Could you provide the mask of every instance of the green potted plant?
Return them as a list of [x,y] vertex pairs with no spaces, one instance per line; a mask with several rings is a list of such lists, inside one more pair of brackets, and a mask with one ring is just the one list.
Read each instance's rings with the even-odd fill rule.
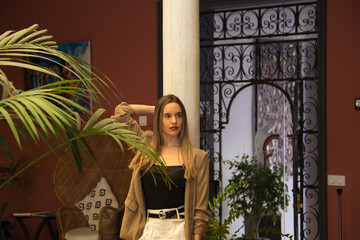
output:
[[[37,30],[38,25],[34,24],[28,28],[17,31],[8,31],[0,35],[0,67],[11,67],[34,70],[53,76],[58,81],[28,90],[19,89],[14,86],[13,82],[8,79],[4,71],[0,68],[0,84],[2,91],[0,98],[0,120],[2,128],[0,132],[0,147],[7,155],[9,161],[15,161],[12,152],[14,148],[10,148],[8,142],[9,138],[3,130],[7,125],[10,130],[20,151],[22,151],[25,143],[31,147],[30,140],[36,144],[44,144],[48,147],[49,151],[32,159],[0,183],[0,190],[23,172],[44,157],[54,153],[59,153],[59,149],[67,147],[74,157],[80,172],[83,168],[82,163],[82,154],[93,155],[83,137],[91,135],[106,135],[115,139],[121,149],[123,142],[130,144],[148,156],[163,164],[151,147],[146,143],[124,124],[102,116],[105,111],[100,105],[99,99],[107,99],[111,96],[116,97],[115,88],[110,80],[94,67],[70,55],[58,50],[56,43],[51,36],[46,35],[47,30]],[[71,72],[75,79],[66,79],[49,68],[38,65],[31,60],[35,58],[45,59],[55,63]],[[79,103],[63,96],[64,94],[83,99],[90,97],[95,111],[82,107]],[[79,89],[79,83],[85,87]]]
[[[224,220],[223,224],[219,224],[218,220],[212,219],[209,224],[207,239],[224,239],[229,233],[228,229],[230,224],[235,221],[238,217],[243,216],[246,222],[251,222],[252,230],[242,236],[242,239],[259,239],[259,232],[277,232],[283,236],[293,239],[289,234],[282,234],[270,226],[259,229],[260,220],[264,217],[268,217],[275,222],[280,216],[280,210],[287,206],[289,199],[287,187],[284,183],[282,178],[283,174],[283,168],[275,165],[271,167],[267,167],[257,161],[255,157],[250,158],[248,155],[243,155],[241,158],[237,156],[232,161],[225,161],[226,164],[229,164],[229,169],[232,170],[232,175],[227,186],[219,192],[210,204],[210,209],[214,210],[221,205],[222,202],[227,201],[230,208],[229,217]],[[239,239],[236,235],[244,226],[243,224],[230,239]]]
[[[0,91],[0,121],[1,125],[0,132],[0,167],[3,171],[0,180],[0,190],[17,180],[20,174],[45,157],[51,154],[61,154],[66,147],[72,154],[77,164],[80,174],[83,170],[82,156],[93,156],[92,152],[85,140],[86,135],[106,135],[114,139],[123,150],[123,142],[133,146],[138,150],[161,164],[163,164],[153,149],[124,124],[112,119],[103,117],[104,110],[100,104],[100,99],[107,100],[112,97],[117,97],[116,88],[109,79],[94,67],[81,60],[76,58],[57,49],[56,41],[52,41],[52,36],[46,35],[47,30],[38,30],[39,25],[35,24],[27,28],[17,31],[7,31],[0,35]],[[56,79],[57,81],[35,88],[27,90],[17,88],[5,73],[8,68],[17,68],[21,70],[32,70],[46,74]],[[13,225],[4,216],[12,215],[7,203],[2,203],[0,210],[0,239],[4,239],[12,234]],[[32,144],[41,144],[49,149],[46,153],[38,154],[30,154],[26,162],[19,165],[13,152],[19,153],[32,149]],[[49,61],[72,73],[72,79],[66,79],[50,68],[37,65],[33,59],[41,59]],[[94,109],[86,109],[73,99],[80,99],[85,101],[90,98]],[[15,142],[14,146],[9,144]],[[73,96],[69,98],[64,96]]]

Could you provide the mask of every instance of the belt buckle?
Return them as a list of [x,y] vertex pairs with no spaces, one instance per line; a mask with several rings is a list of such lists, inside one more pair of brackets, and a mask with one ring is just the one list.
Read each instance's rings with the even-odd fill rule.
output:
[[162,219],[166,219],[166,213],[162,210],[160,210],[159,213],[159,218]]

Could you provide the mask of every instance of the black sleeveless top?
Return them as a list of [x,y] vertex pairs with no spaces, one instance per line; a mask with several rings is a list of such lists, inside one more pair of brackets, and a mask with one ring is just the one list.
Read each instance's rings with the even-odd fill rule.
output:
[[[175,208],[184,205],[185,185],[185,181],[184,174],[185,170],[182,165],[170,166],[165,167],[170,178],[175,184],[172,184],[170,190],[166,185],[163,179],[161,174],[163,174],[161,169],[158,165],[153,165],[152,169],[151,167],[152,173],[148,171],[143,174],[143,170],[141,173],[142,175],[142,184],[145,201],[147,209],[162,209]],[[154,176],[156,180],[156,184],[154,183]],[[152,172],[154,175],[153,177]]]

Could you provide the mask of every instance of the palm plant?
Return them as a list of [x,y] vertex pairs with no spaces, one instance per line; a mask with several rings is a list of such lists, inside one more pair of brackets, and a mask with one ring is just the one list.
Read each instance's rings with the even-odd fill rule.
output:
[[[58,79],[59,81],[36,88],[24,91],[16,88],[0,68],[0,83],[3,90],[0,102],[0,123],[5,122],[10,129],[17,145],[22,151],[24,142],[28,144],[31,140],[37,144],[40,143],[48,145],[49,151],[30,161],[9,177],[0,181],[0,189],[10,182],[31,166],[46,156],[66,147],[71,151],[77,163],[80,173],[83,169],[82,160],[82,154],[93,155],[83,137],[91,135],[107,135],[113,138],[123,150],[123,142],[130,144],[146,155],[163,164],[151,147],[142,141],[131,129],[127,129],[125,125],[109,118],[103,118],[104,109],[98,107],[100,98],[105,98],[105,94],[109,93],[109,85],[114,90],[110,80],[103,76],[98,70],[77,58],[57,50],[55,41],[51,41],[52,37],[45,35],[46,30],[37,31],[38,25],[36,24],[28,28],[16,32],[8,31],[0,35],[0,66],[7,66],[33,70],[50,75]],[[53,62],[70,71],[75,76],[75,80],[65,79],[50,69],[35,64],[31,59],[38,58]],[[90,97],[96,110],[94,113],[74,101],[63,96],[64,93],[84,99]],[[1,130],[0,135],[0,144],[9,157],[6,161],[14,161],[13,152],[9,146],[8,139]],[[74,83],[80,83],[85,87],[80,89]],[[82,119],[88,118],[87,123]],[[56,62],[54,58],[62,60]],[[0,158],[0,163],[5,160]],[[84,118],[80,118],[81,113]]]

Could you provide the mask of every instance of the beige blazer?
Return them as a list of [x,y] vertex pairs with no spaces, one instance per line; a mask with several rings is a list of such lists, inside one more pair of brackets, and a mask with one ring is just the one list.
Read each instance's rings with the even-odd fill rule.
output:
[[[193,148],[194,162],[198,173],[196,179],[190,179],[186,181],[185,196],[185,229],[186,239],[189,240],[193,239],[193,234],[200,234],[204,236],[206,232],[207,224],[210,218],[210,214],[208,210],[209,190],[209,162],[207,153],[197,148]],[[135,240],[139,239],[143,232],[146,220],[146,208],[143,193],[140,173],[136,174],[133,174],[130,185],[128,195],[125,201],[125,211],[121,229],[120,238],[128,240]]]
[[[200,234],[204,236],[206,232],[207,224],[210,219],[210,213],[208,209],[209,191],[209,161],[207,153],[197,148],[192,148],[193,158],[197,174],[196,178],[187,180],[185,190],[185,227],[186,239],[189,240],[193,239],[193,234]],[[131,180],[128,196],[125,201],[125,210],[121,229],[120,238],[128,240],[138,240],[142,234],[146,220],[146,208],[143,193],[140,173],[136,174],[134,173]],[[116,119],[120,122],[126,123],[131,128],[139,135],[143,134],[142,130],[138,125],[136,121],[132,118],[135,114],[134,110],[124,102],[115,107],[115,112],[112,118]]]

